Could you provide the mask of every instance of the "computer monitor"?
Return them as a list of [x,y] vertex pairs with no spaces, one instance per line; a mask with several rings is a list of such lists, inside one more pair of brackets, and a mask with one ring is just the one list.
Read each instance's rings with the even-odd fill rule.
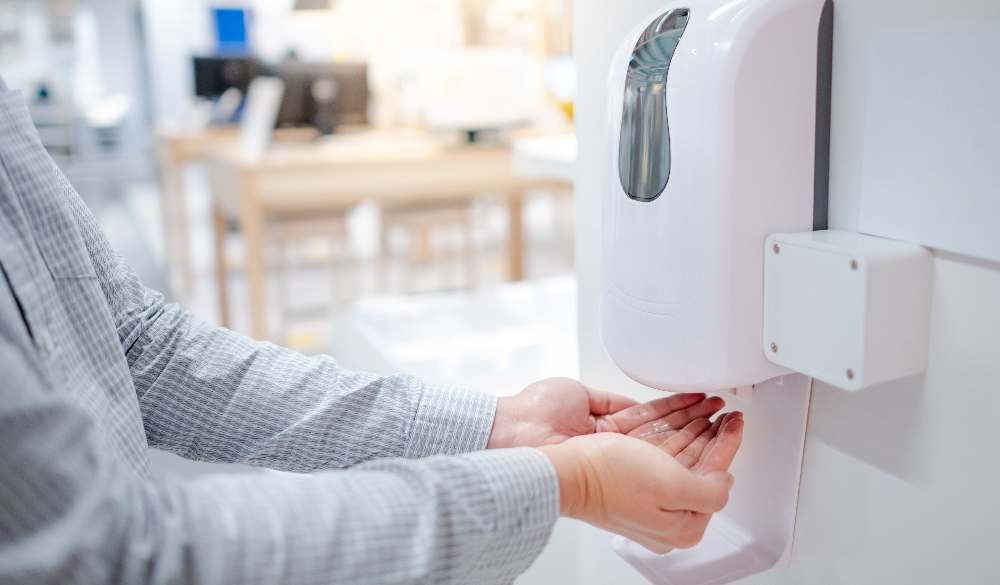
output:
[[297,126],[314,126],[323,134],[331,133],[340,125],[366,124],[369,95],[367,80],[367,63],[310,63],[290,59],[269,67],[270,73],[281,78],[286,86],[277,122],[278,127]]
[[265,74],[265,69],[260,60],[255,57],[193,57],[196,95],[212,99],[218,97],[229,88],[235,87],[245,95],[253,78]]

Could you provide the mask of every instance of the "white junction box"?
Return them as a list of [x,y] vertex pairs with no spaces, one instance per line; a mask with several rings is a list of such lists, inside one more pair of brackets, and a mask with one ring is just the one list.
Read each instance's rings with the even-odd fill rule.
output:
[[919,373],[926,368],[928,347],[933,257],[929,250],[919,245],[842,230],[826,230],[810,232],[772,235],[767,238],[765,248],[764,324],[763,347],[765,355],[775,363],[844,389],[853,391],[882,382]]

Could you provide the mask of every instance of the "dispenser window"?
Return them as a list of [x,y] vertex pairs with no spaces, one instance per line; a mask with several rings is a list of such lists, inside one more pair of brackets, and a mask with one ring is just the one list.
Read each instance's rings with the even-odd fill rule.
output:
[[666,99],[666,80],[672,56],[689,20],[689,9],[680,8],[668,11],[653,21],[641,34],[632,53],[625,82],[619,152],[619,172],[622,188],[630,198],[641,201],[653,201],[665,190],[670,171],[670,143]]

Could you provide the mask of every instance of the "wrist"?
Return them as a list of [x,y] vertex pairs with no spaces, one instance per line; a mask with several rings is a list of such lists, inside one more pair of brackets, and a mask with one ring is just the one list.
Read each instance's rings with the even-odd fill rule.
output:
[[561,444],[537,447],[549,460],[555,469],[559,484],[560,498],[560,516],[580,519],[586,496],[586,475],[582,471],[579,459],[575,454],[573,449],[563,443]]
[[486,449],[505,448],[516,446],[515,438],[516,434],[515,426],[516,416],[516,405],[513,397],[502,397],[498,399],[492,427],[487,443]]

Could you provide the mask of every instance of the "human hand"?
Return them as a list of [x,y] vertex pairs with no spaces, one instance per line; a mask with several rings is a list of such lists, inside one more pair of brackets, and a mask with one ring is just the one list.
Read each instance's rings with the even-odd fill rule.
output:
[[650,443],[614,433],[604,433],[571,438],[559,444],[539,447],[556,469],[560,485],[560,510],[562,515],[582,520],[601,528],[627,537],[655,553],[662,554],[676,548],[688,548],[700,542],[712,514],[725,506],[733,479],[727,471],[741,443],[743,424],[741,413],[730,413],[709,425],[707,419],[694,420],[657,447]]
[[[741,442],[742,435],[743,413],[737,411],[718,416],[713,423],[706,418],[700,418],[690,422],[682,430],[642,437],[674,458],[688,469],[698,474],[707,470],[721,467],[721,461],[726,461],[725,466],[726,471]],[[736,420],[740,422],[739,435],[734,435],[735,427],[730,427],[729,423]],[[728,430],[724,437],[720,432],[724,428]],[[667,439],[658,439],[666,435]]]
[[696,419],[712,416],[726,404],[720,397],[706,398],[705,394],[678,394],[642,404],[625,397],[588,388],[575,380],[564,378],[552,378],[531,384],[515,396],[500,398],[487,448],[497,448],[527,446],[534,447],[559,443],[573,437],[600,432],[627,434],[658,445]]

